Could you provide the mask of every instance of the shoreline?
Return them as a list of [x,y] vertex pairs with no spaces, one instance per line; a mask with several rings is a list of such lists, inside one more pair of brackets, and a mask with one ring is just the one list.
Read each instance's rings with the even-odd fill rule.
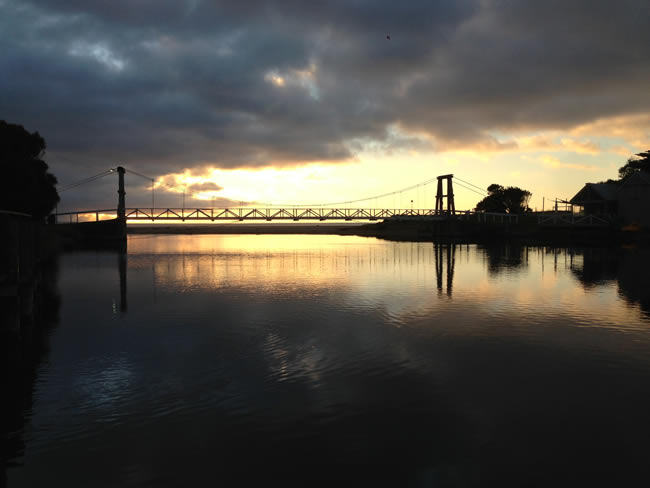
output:
[[586,246],[601,246],[606,247],[630,245],[643,247],[650,246],[650,231],[642,230],[635,232],[628,232],[610,228],[591,228],[567,227],[547,228],[523,225],[456,225],[435,227],[419,222],[380,222],[369,224],[340,225],[334,224],[247,224],[157,225],[127,226],[127,234],[174,234],[185,235],[216,234],[277,235],[350,235],[398,241],[419,241],[469,243],[485,243],[501,241],[515,242],[530,245]]

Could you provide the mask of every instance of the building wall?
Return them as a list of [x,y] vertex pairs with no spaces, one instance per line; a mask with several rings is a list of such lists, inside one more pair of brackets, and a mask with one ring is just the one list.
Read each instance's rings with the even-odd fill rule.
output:
[[593,215],[605,218],[611,219],[618,215],[618,202],[614,201],[604,201],[597,203],[586,203],[582,205],[585,214],[589,215]]
[[626,225],[634,224],[650,228],[650,185],[641,183],[637,184],[630,183],[625,185],[619,192],[619,215]]

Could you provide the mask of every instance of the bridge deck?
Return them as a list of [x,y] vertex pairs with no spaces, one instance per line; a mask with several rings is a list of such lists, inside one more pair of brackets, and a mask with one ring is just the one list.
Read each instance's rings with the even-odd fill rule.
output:
[[[393,218],[401,218],[409,220],[424,218],[428,220],[445,219],[449,216],[446,212],[438,213],[433,209],[396,209],[362,208],[253,208],[244,207],[240,208],[127,208],[125,214],[128,221],[147,221],[151,222],[180,221],[297,221],[306,220],[329,221],[375,221]],[[97,221],[109,218],[115,218],[117,214],[116,209],[104,209],[59,213],[55,216],[57,223],[79,222],[92,220]],[[518,216],[509,214],[476,213],[468,211],[456,211],[455,216],[459,218],[476,218],[480,221],[490,221],[502,223],[517,221]]]
[[294,221],[305,220],[342,220],[346,221],[359,220],[379,220],[401,215],[406,216],[434,216],[436,211],[427,209],[369,209],[347,208],[205,208],[183,209],[138,209],[127,209],[126,216],[128,220],[191,220],[226,221],[262,220],[266,221],[281,220],[290,220]]

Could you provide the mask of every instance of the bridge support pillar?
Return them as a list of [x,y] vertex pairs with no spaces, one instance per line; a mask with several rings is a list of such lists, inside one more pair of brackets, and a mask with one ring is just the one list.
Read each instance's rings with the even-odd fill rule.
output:
[[[436,206],[435,210],[436,216],[445,213],[449,215],[455,215],[455,207],[453,187],[452,178],[453,180],[453,174],[446,175],[437,176],[438,181],[436,199]],[[447,198],[447,208],[445,211],[443,202],[444,198]],[[443,180],[446,180],[447,186],[445,195],[444,188]]]
[[126,238],[126,227],[125,194],[126,194],[124,181],[125,169],[120,166],[117,167],[118,177],[118,197],[117,218],[120,230],[121,237]]

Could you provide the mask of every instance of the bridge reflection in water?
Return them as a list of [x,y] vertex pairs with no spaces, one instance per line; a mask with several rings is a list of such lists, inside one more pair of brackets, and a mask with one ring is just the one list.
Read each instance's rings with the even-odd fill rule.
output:
[[435,242],[434,248],[436,275],[438,295],[441,296],[443,293],[443,279],[446,274],[446,293],[448,297],[452,296],[453,281],[455,264],[456,244],[452,243],[440,244]]

